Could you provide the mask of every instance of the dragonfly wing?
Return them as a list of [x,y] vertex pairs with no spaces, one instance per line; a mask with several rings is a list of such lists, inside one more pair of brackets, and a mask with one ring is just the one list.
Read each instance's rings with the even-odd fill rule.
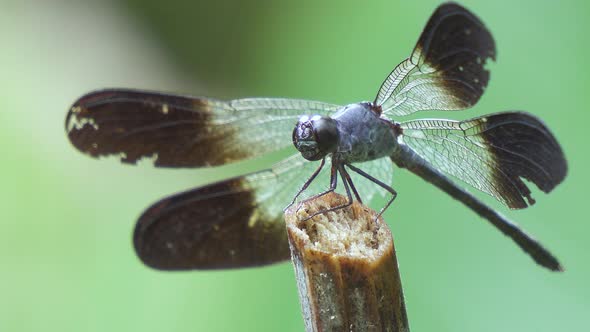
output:
[[496,58],[495,43],[489,31],[477,17],[466,9],[455,3],[447,3],[438,7],[427,23],[410,57],[401,63],[391,72],[382,85],[375,100],[375,105],[381,105],[384,113],[389,116],[407,115],[422,110],[459,110],[471,107],[479,100],[489,80],[489,70],[485,69],[486,60]]
[[[175,270],[233,268],[265,265],[289,259],[290,255],[283,215],[283,210],[319,164],[306,161],[298,154],[276,165],[270,169],[218,182],[171,196],[154,204],[146,210],[138,220],[134,234],[134,243],[137,254],[145,264],[156,269]],[[321,174],[309,190],[319,192],[321,186],[328,187],[328,179]]]
[[402,130],[401,143],[407,145],[436,168],[490,195],[511,208],[518,209],[534,204],[530,190],[522,179],[533,182],[538,188],[547,193],[563,180],[567,171],[567,164],[560,146],[553,135],[541,120],[528,113],[520,112],[503,112],[461,121],[434,119],[423,119],[405,122],[400,125]]
[[68,113],[66,120],[66,129],[69,139],[77,149],[94,157],[114,155],[119,156],[122,162],[135,164],[141,158],[152,158],[156,167],[195,167],[214,166],[253,157],[292,146],[291,133],[299,117],[307,113],[327,115],[340,106],[313,101],[290,99],[256,98],[221,101],[205,98],[173,95],[144,91],[121,89],[109,89],[89,93],[76,101]]

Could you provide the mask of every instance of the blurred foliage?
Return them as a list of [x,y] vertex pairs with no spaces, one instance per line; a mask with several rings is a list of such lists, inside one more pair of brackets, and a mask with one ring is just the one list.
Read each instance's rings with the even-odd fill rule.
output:
[[[439,1],[275,1],[70,1],[3,1],[0,17],[0,36],[3,43],[0,112],[3,157],[0,196],[2,202],[0,331],[303,331],[293,272],[289,264],[251,270],[178,273],[156,272],[141,265],[134,253],[130,241],[134,221],[147,205],[165,195],[260,166],[256,163],[203,170],[170,170],[124,166],[111,159],[97,161],[77,153],[68,143],[62,126],[67,107],[82,93],[106,86],[122,86],[230,98],[261,95],[315,99],[342,104],[372,99],[385,75],[409,54],[423,26]],[[590,79],[588,64],[590,49],[585,37],[590,32],[589,3],[581,1],[467,1],[463,3],[484,20],[496,39],[499,55],[488,90],[476,108],[467,112],[418,115],[460,118],[509,109],[525,109],[543,118],[562,143],[571,169],[564,183],[548,196],[535,190],[536,206],[525,211],[508,211],[491,200],[487,200],[540,239],[560,257],[568,271],[556,275],[540,269],[514,245],[465,208],[408,173],[395,170],[393,183],[400,196],[386,214],[395,236],[411,326],[416,331],[582,331],[588,327],[586,316],[590,308],[588,225],[583,201],[590,183],[587,171],[589,156],[584,134],[590,117],[586,97]]]
[[222,85],[227,81],[239,80],[235,83],[247,84],[244,74],[243,54],[248,51],[249,43],[255,36],[255,27],[261,16],[268,14],[265,9],[274,1],[260,1],[256,2],[227,0],[217,1],[183,1],[176,2],[172,5],[156,1],[135,1],[131,0],[120,3],[127,6],[128,11],[141,20],[142,26],[150,33],[157,37],[162,46],[169,54],[172,61],[192,75],[201,79],[211,86]]

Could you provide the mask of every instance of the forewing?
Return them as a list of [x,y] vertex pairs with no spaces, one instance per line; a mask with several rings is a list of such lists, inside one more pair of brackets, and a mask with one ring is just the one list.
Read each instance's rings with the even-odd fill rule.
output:
[[495,59],[496,54],[494,41],[490,33],[481,21],[473,14],[458,4],[447,3],[438,7],[427,23],[410,57],[398,65],[390,74],[381,86],[375,101],[376,105],[380,105],[387,116],[400,116],[423,110],[459,110],[471,107],[478,101],[488,83],[489,71],[484,67],[488,59]]
[[[137,254],[145,264],[156,269],[171,270],[209,269],[249,267],[269,264],[289,259],[290,255],[283,215],[283,210],[291,201],[299,189],[320,163],[307,162],[298,154],[276,165],[271,169],[215,183],[168,197],[156,203],[147,209],[138,220],[134,234],[134,243]],[[329,181],[325,174],[320,174],[308,192],[320,193],[320,188],[329,186]]]
[[463,121],[456,121],[436,119],[425,119],[405,122],[401,124],[402,131],[401,142],[409,146],[425,159],[439,169],[494,197],[512,209],[524,208],[534,203],[529,189],[522,179],[533,182],[538,188],[547,193],[563,180],[567,171],[567,164],[560,146],[553,135],[541,120],[528,113],[520,112],[498,113]]
[[158,167],[193,167],[214,166],[254,157],[292,145],[291,133],[300,115],[309,113],[327,115],[339,106],[313,101],[288,99],[257,98],[222,101],[205,98],[173,95],[144,91],[121,89],[108,89],[89,93],[76,101],[68,113],[66,120],[66,129],[69,139],[77,149],[94,157],[114,155],[120,157],[122,162],[133,164],[143,158],[151,158]]

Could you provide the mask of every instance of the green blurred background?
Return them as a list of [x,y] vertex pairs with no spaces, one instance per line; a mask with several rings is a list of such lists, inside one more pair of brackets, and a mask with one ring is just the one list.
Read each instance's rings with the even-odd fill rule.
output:
[[[124,166],[112,159],[94,161],[71,148],[62,126],[68,106],[81,94],[100,87],[133,87],[227,98],[262,96],[305,98],[343,104],[372,99],[385,75],[410,53],[420,31],[439,1],[324,1],[302,0],[289,2],[221,0],[206,2],[153,1],[0,1],[1,68],[0,105],[2,157],[1,183],[0,284],[0,331],[303,331],[303,325],[291,264],[236,271],[165,273],[147,269],[137,260],[130,242],[135,219],[152,202],[171,193],[212,181],[239,169],[171,170]],[[587,195],[589,182],[587,137],[590,118],[588,109],[590,6],[586,1],[472,1],[461,2],[482,18],[495,37],[499,56],[486,94],[473,111],[436,115],[459,119],[506,109],[527,109],[545,120],[563,145],[571,169],[564,183],[548,196],[536,190],[537,205],[525,211],[507,211],[498,203],[487,200],[544,242],[560,258],[568,271],[557,275],[539,268],[511,242],[469,211],[409,173],[395,170],[394,185],[401,195],[386,214],[395,237],[412,331],[590,331],[590,310]]]

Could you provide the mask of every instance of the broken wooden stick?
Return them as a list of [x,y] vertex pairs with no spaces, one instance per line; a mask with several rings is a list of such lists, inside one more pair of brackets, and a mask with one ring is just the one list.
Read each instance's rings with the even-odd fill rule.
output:
[[322,211],[345,204],[348,198],[338,194],[331,193],[304,202],[287,210],[285,214],[288,235],[306,329],[306,331],[382,331],[407,332],[409,329],[399,271],[392,236],[388,227],[381,217],[377,219],[374,211],[355,201],[351,206],[331,212],[321,213],[309,219],[315,212]]

